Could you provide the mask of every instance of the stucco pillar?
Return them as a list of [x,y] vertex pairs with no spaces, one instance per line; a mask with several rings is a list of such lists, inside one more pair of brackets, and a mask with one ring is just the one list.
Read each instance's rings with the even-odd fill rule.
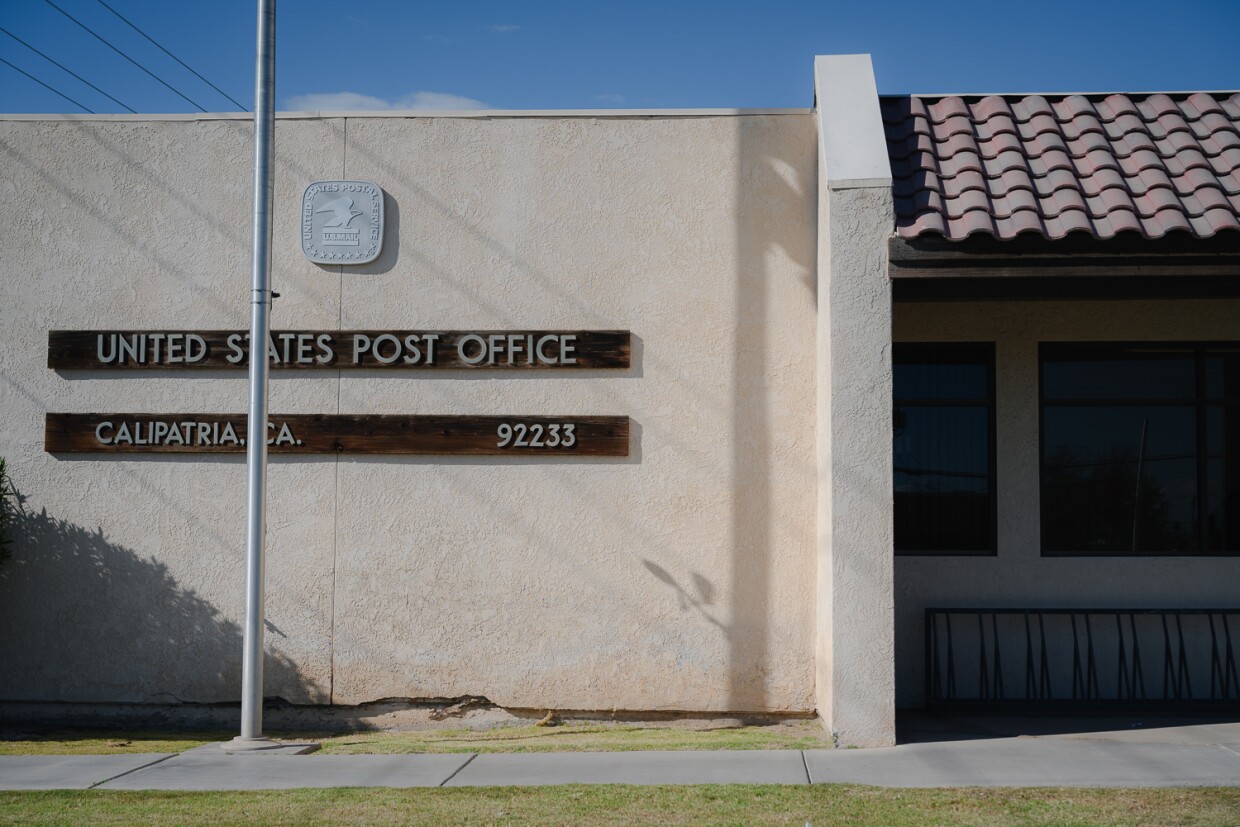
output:
[[887,268],[887,243],[893,227],[891,176],[871,62],[868,55],[817,56],[815,78],[819,163],[817,293],[817,446],[818,484],[816,698],[818,714],[841,745],[881,746],[894,744],[894,595],[893,591],[891,297]]

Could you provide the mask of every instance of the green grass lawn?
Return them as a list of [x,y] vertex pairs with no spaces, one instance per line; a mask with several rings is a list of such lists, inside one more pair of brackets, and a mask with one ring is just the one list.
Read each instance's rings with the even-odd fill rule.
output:
[[[321,754],[521,752],[578,751],[761,749],[830,749],[831,740],[816,720],[797,720],[762,726],[735,726],[691,727],[596,723],[549,726],[500,727],[487,730],[441,729],[406,732],[369,732],[345,734],[273,732],[271,737],[293,741],[315,740],[322,744]],[[233,732],[106,732],[84,730],[11,734],[0,742],[0,755],[111,754],[154,752],[179,752],[199,745],[231,739]]]
[[540,752],[563,751],[816,749],[831,748],[831,739],[817,721],[797,721],[765,726],[722,726],[706,729],[597,723],[550,726],[504,727],[481,731],[459,729],[390,733],[366,733],[320,738],[323,754],[400,753]]
[[179,752],[214,741],[226,740],[233,735],[220,732],[118,731],[92,730],[58,730],[31,732],[7,732],[0,735],[0,755],[77,755],[100,754],[167,753]]
[[676,787],[578,786],[559,787],[456,789],[344,789],[243,792],[141,792],[95,791],[0,792],[0,824],[70,825],[273,824],[281,825],[396,824],[476,825],[502,824],[695,825],[878,825],[889,827],[941,825],[1022,825],[1075,825],[1104,826],[1170,825],[1234,827],[1240,823],[1240,789],[1076,790],[1010,789],[893,790],[858,786],[805,787],[744,785]]

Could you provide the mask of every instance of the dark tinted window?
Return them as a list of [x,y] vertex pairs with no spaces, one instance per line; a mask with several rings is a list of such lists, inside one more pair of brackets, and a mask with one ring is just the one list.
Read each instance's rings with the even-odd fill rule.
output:
[[1236,352],[1232,346],[1093,344],[1046,344],[1041,347],[1042,404],[1042,549],[1051,554],[1196,554],[1238,551],[1240,514],[1240,406],[1229,400],[1240,390]]
[[1205,353],[1205,369],[1206,397],[1213,400],[1227,399],[1240,401],[1240,350],[1219,350]]
[[[906,400],[928,399],[939,400],[950,400],[955,399],[985,401],[989,391],[989,365],[966,361],[970,354],[952,349],[947,349],[942,352],[924,351],[904,355],[909,361],[903,363],[898,355],[893,367],[894,398]],[[933,361],[935,357],[942,358],[942,362]]]
[[995,503],[994,499],[993,346],[989,344],[902,344],[895,345],[893,362],[894,380],[894,436],[895,548],[898,553],[986,554],[994,552]]

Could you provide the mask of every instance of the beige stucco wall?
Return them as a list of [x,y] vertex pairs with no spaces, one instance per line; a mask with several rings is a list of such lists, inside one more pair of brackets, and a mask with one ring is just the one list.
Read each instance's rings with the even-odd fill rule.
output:
[[[272,373],[272,412],[628,414],[635,428],[628,460],[562,461],[408,458],[273,458],[270,481],[267,693],[298,702],[356,703],[388,697],[486,696],[503,705],[587,709],[808,711],[814,708],[815,445],[814,402],[815,130],[810,115],[702,117],[362,118],[278,121],[273,326],[280,328],[628,328],[635,336],[634,366],[626,373],[443,374]],[[48,329],[244,328],[248,298],[250,127],[245,121],[0,121],[1,193],[14,208],[0,225],[0,402],[0,450],[24,499],[13,558],[0,571],[0,700],[227,701],[239,695],[243,567],[243,458],[64,458],[42,452],[44,411],[243,411],[247,386],[243,374],[58,374],[45,368]],[[319,267],[301,257],[295,230],[299,194],[311,179],[372,179],[386,189],[389,230],[383,258],[362,268]]]
[[895,743],[893,655],[891,384],[891,305],[885,244],[893,218],[890,189],[869,187],[832,191],[821,198],[826,214],[819,242],[821,312],[819,317],[818,430],[818,497],[817,706],[825,724],[843,746],[887,746]]
[[897,556],[895,562],[897,705],[916,706],[923,702],[923,612],[926,607],[1030,607],[1053,608],[1145,607],[1193,608],[1234,605],[1240,576],[1240,558],[1172,557],[1041,557],[1039,529],[1038,343],[1055,341],[1240,340],[1240,301],[1211,299],[1170,301],[1047,301],[895,304],[894,341],[986,341],[995,343],[998,554],[992,557]]

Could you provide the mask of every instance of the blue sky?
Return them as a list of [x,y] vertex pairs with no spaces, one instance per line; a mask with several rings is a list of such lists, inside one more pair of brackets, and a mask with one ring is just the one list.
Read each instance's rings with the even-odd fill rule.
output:
[[[1211,90],[1240,88],[1240,0],[1096,0],[1013,2],[767,0],[763,2],[672,0],[487,2],[390,0],[281,0],[278,15],[277,108],[489,108],[514,109],[698,107],[805,107],[812,104],[812,59],[815,54],[871,52],[881,93]],[[247,108],[253,100],[254,0],[104,0]],[[133,109],[146,113],[193,112],[195,108],[94,38],[42,0],[0,0],[0,25]],[[95,0],[52,1],[210,112],[237,108],[151,45]],[[123,108],[0,32],[0,56],[96,112],[125,112]],[[82,111],[9,67],[0,63],[0,111],[33,113]]]

